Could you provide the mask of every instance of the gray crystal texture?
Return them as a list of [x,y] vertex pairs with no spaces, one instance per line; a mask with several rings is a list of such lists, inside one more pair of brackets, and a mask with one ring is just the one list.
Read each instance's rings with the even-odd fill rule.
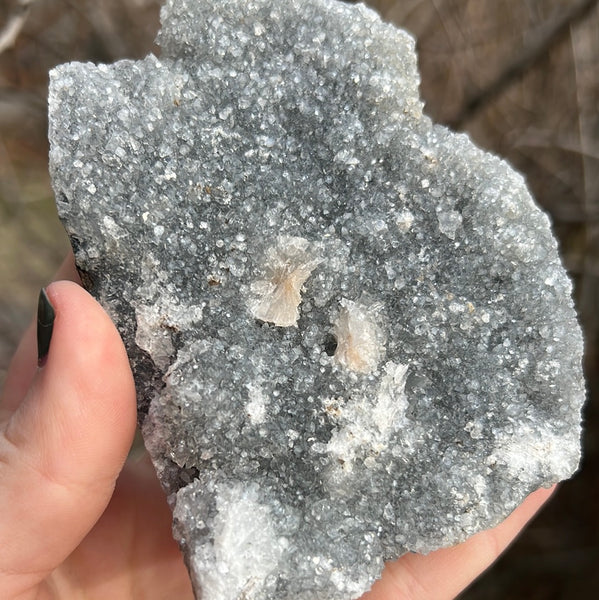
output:
[[69,232],[84,282],[109,312],[123,335],[135,373],[144,437],[174,512],[174,532],[183,549],[196,592],[204,600],[351,600],[369,588],[386,561],[410,550],[424,552],[455,543],[504,519],[531,491],[572,475],[579,462],[580,411],[584,396],[581,368],[582,339],[571,301],[571,284],[562,268],[547,217],[536,208],[521,176],[499,159],[476,148],[467,137],[433,124],[422,112],[413,39],[366,8],[322,0],[169,0],[162,11],[161,56],[109,65],[68,64],[52,71],[50,98],[51,172],[60,214]]

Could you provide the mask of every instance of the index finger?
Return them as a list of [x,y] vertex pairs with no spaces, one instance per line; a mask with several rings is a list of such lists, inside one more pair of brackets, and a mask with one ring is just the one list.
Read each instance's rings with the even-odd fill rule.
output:
[[[0,395],[0,407],[3,411],[12,412],[18,407],[25,395],[37,370],[37,351],[36,328],[37,317],[34,317],[27,329],[12,359],[8,370],[4,387]],[[81,284],[81,280],[76,270],[73,253],[69,252],[51,281],[66,280]]]

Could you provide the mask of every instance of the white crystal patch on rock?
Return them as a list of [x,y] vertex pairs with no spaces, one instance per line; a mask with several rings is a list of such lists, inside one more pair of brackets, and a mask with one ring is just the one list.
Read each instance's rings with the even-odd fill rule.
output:
[[367,373],[375,370],[384,353],[384,335],[377,321],[380,319],[381,306],[367,306],[342,298],[339,315],[334,325],[334,333],[337,343],[337,348],[333,357],[343,366],[358,373]]
[[299,315],[299,309],[302,287],[312,272],[322,259],[314,254],[314,250],[309,241],[300,237],[282,236],[277,239],[276,245],[268,248],[261,269],[260,278],[251,285],[251,291],[253,296],[249,302],[250,310],[255,318],[282,327],[296,326]]
[[[210,545],[195,545],[191,541],[192,575],[204,598],[220,598],[224,600],[236,600],[255,597],[255,590],[263,587],[267,577],[276,570],[278,563],[288,544],[285,538],[277,537],[272,521],[270,508],[259,502],[257,490],[253,487],[237,485],[228,487],[221,486],[216,496],[215,513],[209,525],[214,539]],[[173,516],[180,521],[188,519],[188,513],[193,513],[193,506],[187,502],[192,489],[178,493]]]
[[384,367],[384,374],[372,401],[363,398],[353,399],[343,406],[337,405],[335,415],[338,425],[326,447],[326,452],[331,454],[334,458],[332,462],[336,473],[330,476],[335,478],[338,470],[342,475],[351,473],[358,458],[365,463],[376,461],[377,456],[388,446],[393,432],[401,434],[401,427],[409,427],[409,422],[404,418],[408,405],[405,388],[408,366],[389,362]]

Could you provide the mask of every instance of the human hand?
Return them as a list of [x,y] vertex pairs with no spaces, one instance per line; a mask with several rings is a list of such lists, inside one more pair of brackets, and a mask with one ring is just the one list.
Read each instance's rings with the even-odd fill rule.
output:
[[[47,294],[56,312],[49,353],[43,369],[37,366],[35,325],[30,326],[12,362],[0,400],[0,596],[2,600],[56,599],[141,600],[183,600],[194,596],[178,547],[171,536],[171,514],[149,460],[123,466],[134,435],[136,418],[134,384],[126,355],[118,333],[104,311],[79,285],[63,280],[47,287]],[[72,263],[62,268],[60,276],[77,279]]]
[[[194,597],[180,552],[171,535],[171,513],[148,459],[124,465],[135,429],[135,392],[127,358],[118,333],[100,306],[78,285],[64,280],[48,286],[47,293],[56,313],[50,349],[43,368],[37,368],[35,328],[30,326],[13,360],[0,401],[0,598],[7,600],[52,599],[183,600]],[[550,495],[551,490],[541,490],[531,495],[504,523],[453,548],[438,551],[424,556],[409,553],[385,568],[382,579],[359,600],[415,600],[452,598],[477,577],[501,552]],[[62,269],[61,277],[78,280],[71,262]]]
[[540,489],[528,496],[523,503],[495,528],[476,534],[463,543],[450,548],[441,549],[426,555],[407,553],[397,560],[386,565],[381,578],[374,585],[371,591],[363,595],[359,600],[449,600],[454,598],[489,567],[501,554],[554,492],[555,486],[550,489]]

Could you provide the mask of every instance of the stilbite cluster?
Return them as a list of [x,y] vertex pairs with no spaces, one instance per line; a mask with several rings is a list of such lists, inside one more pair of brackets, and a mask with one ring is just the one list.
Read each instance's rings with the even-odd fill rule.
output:
[[328,0],[168,0],[162,12],[161,56],[109,65],[67,64],[52,71],[50,94],[50,166],[59,212],[69,233],[83,281],[111,315],[122,333],[135,373],[144,438],[173,509],[175,535],[183,549],[196,592],[204,600],[352,600],[365,591],[380,574],[384,561],[410,550],[424,552],[455,543],[504,519],[532,490],[570,476],[579,464],[580,410],[585,396],[581,368],[582,341],[571,300],[571,285],[560,263],[547,218],[535,206],[521,177],[501,160],[476,148],[466,137],[433,124],[422,113],[413,40],[366,8]]

